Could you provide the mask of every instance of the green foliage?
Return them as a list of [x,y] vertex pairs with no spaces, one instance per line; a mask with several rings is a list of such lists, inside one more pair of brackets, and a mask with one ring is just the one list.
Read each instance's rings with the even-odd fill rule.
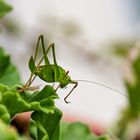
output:
[[26,140],[28,139],[24,137],[20,137],[16,131],[15,130],[15,129],[7,125],[3,122],[0,120],[0,140]]
[[10,56],[6,54],[5,53],[3,49],[4,48],[0,48],[0,76],[3,75],[4,72],[7,67],[10,63]]
[[113,42],[111,46],[113,47],[111,48],[113,53],[120,57],[121,57],[125,58],[128,54],[131,49],[132,49],[134,45],[134,41],[130,40],[125,40],[127,41],[122,40],[124,41]]
[[4,123],[8,124],[10,123],[10,115],[7,109],[4,105],[0,104],[0,119],[4,121],[2,122],[6,122]]
[[56,108],[55,107],[53,115],[52,113],[48,113],[38,112],[37,111],[32,114],[32,119],[34,120],[37,127],[37,139],[42,140],[59,140],[59,133],[60,121],[62,114],[60,110]]
[[132,61],[131,66],[134,77],[134,81],[127,81],[125,78],[125,84],[128,94],[128,105],[123,111],[121,115],[121,117],[118,122],[116,129],[116,135],[123,140],[123,139],[125,140],[129,138],[129,135],[127,134],[131,133],[131,129],[132,125],[134,125],[140,118],[140,52],[138,52],[138,56],[136,57],[134,61]]
[[61,123],[61,129],[60,140],[109,140],[109,139],[107,136],[103,136],[99,137],[91,133],[91,132],[87,126],[88,125],[83,124],[79,122],[73,123],[63,123],[65,122]]
[[[46,86],[40,91],[30,95],[26,96],[25,93],[19,93],[16,89],[16,87],[10,89],[7,87],[3,85],[0,85],[0,95],[1,97],[0,104],[4,105],[7,109],[10,115],[13,116],[17,114],[18,113],[30,111],[41,111],[47,113],[53,113],[54,108],[54,103],[53,99],[58,98],[56,94],[54,89],[50,86]],[[42,95],[42,99],[41,97]]]
[[0,0],[0,18],[1,18],[6,14],[12,10],[12,7],[8,4],[4,1],[6,0]]
[[16,84],[20,84],[20,78],[15,66],[11,63],[10,58],[10,56],[6,54],[4,50],[2,50],[4,49],[0,47],[0,83],[10,86],[12,86]]
[[135,116],[136,118],[139,117],[140,113],[140,52],[137,58],[133,63],[132,66],[135,77],[135,83],[134,85],[131,83],[126,82],[128,83],[126,84],[127,86],[129,98],[130,109],[134,117]]
[[129,106],[132,116],[135,118],[139,117],[140,113],[140,52],[138,56],[132,64],[132,69],[135,77],[134,80],[135,78],[135,83],[133,83],[126,81],[126,86],[128,91],[129,101]]
[[27,111],[34,111],[34,114],[33,112],[32,117],[37,127],[36,126],[38,136],[37,134],[38,139],[43,140],[57,140],[59,137],[59,123],[62,115],[60,110],[59,112],[59,110],[55,108],[54,103],[54,99],[58,98],[57,94],[56,94],[54,89],[50,86],[46,86],[40,91],[33,94],[29,94],[29,92],[27,97],[26,93],[20,93],[18,92],[16,87],[10,88],[1,84],[0,87],[0,117],[5,123],[9,123],[10,121],[10,116],[12,117],[18,113],[24,112]]

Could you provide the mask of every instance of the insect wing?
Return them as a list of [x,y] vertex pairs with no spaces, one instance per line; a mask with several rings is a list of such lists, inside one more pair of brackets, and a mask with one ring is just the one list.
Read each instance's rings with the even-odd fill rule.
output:
[[33,57],[34,56],[31,56],[29,62],[29,68],[32,73],[33,73],[36,68],[35,63]]

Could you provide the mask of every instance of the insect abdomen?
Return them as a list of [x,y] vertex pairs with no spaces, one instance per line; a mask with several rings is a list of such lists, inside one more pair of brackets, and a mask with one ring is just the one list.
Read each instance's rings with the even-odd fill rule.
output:
[[39,76],[41,79],[49,83],[54,82],[58,82],[59,80],[60,75],[59,68],[55,67],[55,65],[43,65],[45,66],[41,66],[36,70],[35,75]]

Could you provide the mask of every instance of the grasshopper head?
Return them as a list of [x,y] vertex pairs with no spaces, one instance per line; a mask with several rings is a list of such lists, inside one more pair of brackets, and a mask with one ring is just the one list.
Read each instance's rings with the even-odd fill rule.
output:
[[72,80],[65,80],[60,83],[60,88],[63,88],[67,86],[71,81]]
[[63,88],[67,86],[71,81],[71,79],[69,75],[68,74],[69,72],[67,70],[67,72],[63,69],[61,68],[60,81],[59,80],[60,84],[60,87]]

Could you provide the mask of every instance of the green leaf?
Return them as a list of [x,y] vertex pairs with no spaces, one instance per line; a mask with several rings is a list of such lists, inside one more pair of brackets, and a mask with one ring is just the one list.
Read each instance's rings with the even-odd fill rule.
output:
[[62,129],[61,131],[61,135],[60,140],[72,140],[73,137],[73,140],[85,140],[88,134],[90,134],[90,131],[88,127],[84,124],[77,122],[75,123],[68,124],[64,126],[63,125],[62,123],[61,129]]
[[38,93],[39,92],[37,92],[33,94],[32,95],[28,101],[29,102],[38,101],[42,101],[47,98],[51,98],[50,97],[53,99],[57,99],[58,97],[58,96],[55,91],[52,87],[53,86],[46,85],[48,86],[43,87],[45,88]]
[[[57,93],[56,95],[55,91],[52,86],[46,85],[42,90],[32,94],[30,93],[29,92],[27,97],[26,94],[27,93],[19,93],[16,86],[11,88],[10,88],[7,86],[0,84],[0,118],[6,122],[7,123],[9,123],[10,119],[10,114],[11,116],[11,117],[17,114],[18,113],[29,111],[34,111],[33,115],[32,115],[34,119],[33,125],[31,125],[30,129],[33,129],[31,135],[35,140],[37,136],[39,139],[40,140],[44,140],[50,138],[52,138],[48,140],[57,140],[57,139],[59,136],[59,122],[61,118],[61,112],[57,109],[55,108],[54,103],[54,99],[58,98]],[[37,126],[38,127],[33,127],[35,123]],[[36,128],[37,128],[38,131],[36,133]],[[43,135],[42,133],[43,131]]]
[[49,114],[41,112],[39,112],[35,111],[32,115],[32,119],[35,121],[37,128],[37,139],[42,140],[59,140],[59,133],[60,125],[60,121],[62,114],[60,110],[56,108],[55,107],[54,113],[49,113]]
[[33,138],[33,140],[37,140],[37,127],[35,121],[34,122],[31,118],[30,120],[30,124],[29,131],[31,138]]
[[0,76],[0,83],[10,86],[12,86],[16,84],[20,84],[21,82],[20,83],[20,78],[16,68],[14,65],[10,64],[7,68],[8,69],[4,70],[4,72],[2,76]]
[[119,137],[121,139],[127,139],[129,138],[131,134],[128,133],[132,131],[131,129],[132,125],[136,125],[134,124],[139,120],[140,114],[140,52],[138,52],[138,56],[131,62],[131,69],[133,73],[132,75],[134,76],[134,81],[127,81],[127,78],[124,82],[128,93],[128,105],[123,111],[120,118],[119,117],[118,123],[117,123],[115,132],[117,137]]
[[0,140],[28,140],[24,137],[20,137],[16,131],[14,130],[16,129],[14,129],[8,125],[4,124],[1,119],[0,122]]
[[12,10],[12,8],[9,4],[5,3],[5,1],[4,0],[0,0],[0,18],[4,16],[6,14]]
[[87,125],[84,124],[79,122],[71,123],[62,122],[60,126],[61,126],[60,130],[61,130],[60,140],[108,140],[110,139],[106,136],[103,136],[99,137],[93,134],[92,134]]
[[36,107],[34,106],[35,109],[37,107],[40,106],[40,109],[37,111],[42,111],[46,113],[51,113],[49,112],[53,113],[53,111],[55,108],[54,103],[54,99],[58,99],[58,96],[52,86],[46,85],[48,86],[46,86],[39,92],[37,92],[33,94],[32,95],[28,100],[28,104],[29,103],[36,105]]
[[35,63],[32,55],[29,61],[29,68],[32,73],[33,73],[36,68]]
[[140,113],[140,52],[138,56],[136,59],[132,64],[132,69],[134,73],[135,79],[135,83],[132,83],[128,81],[126,81],[126,85],[128,93],[129,105],[130,110],[132,115],[130,115],[134,118],[135,118],[139,117]]
[[0,104],[0,119],[4,121],[5,123],[9,124],[10,122],[10,115],[6,107],[5,106]]
[[0,76],[3,75],[4,71],[8,66],[10,63],[10,56],[8,55],[4,52],[3,48],[0,48]]
[[127,57],[127,56],[129,52],[133,47],[135,43],[133,40],[124,40],[122,41],[121,39],[120,41],[114,42],[110,45],[113,47],[110,48],[114,54],[118,56],[119,57]]
[[10,86],[12,86],[16,84],[20,84],[21,82],[20,83],[20,78],[15,66],[10,62],[10,56],[6,54],[4,50],[2,49],[4,48],[0,48],[0,83]]
[[[18,113],[30,111],[41,111],[47,113],[51,112],[52,114],[55,108],[53,99],[57,98],[55,91],[52,86],[46,86],[40,91],[34,94],[30,94],[30,98],[28,94],[28,99],[27,96],[26,97],[25,93],[20,93],[17,91],[17,87],[15,87],[11,88],[11,89],[6,86],[0,84],[0,98],[1,96],[0,104],[4,105],[7,109],[11,116],[18,114],[16,113]],[[42,94],[44,98],[39,98]]]
[[106,136],[100,136],[97,138],[95,139],[98,140],[109,140],[109,137],[105,135]]

